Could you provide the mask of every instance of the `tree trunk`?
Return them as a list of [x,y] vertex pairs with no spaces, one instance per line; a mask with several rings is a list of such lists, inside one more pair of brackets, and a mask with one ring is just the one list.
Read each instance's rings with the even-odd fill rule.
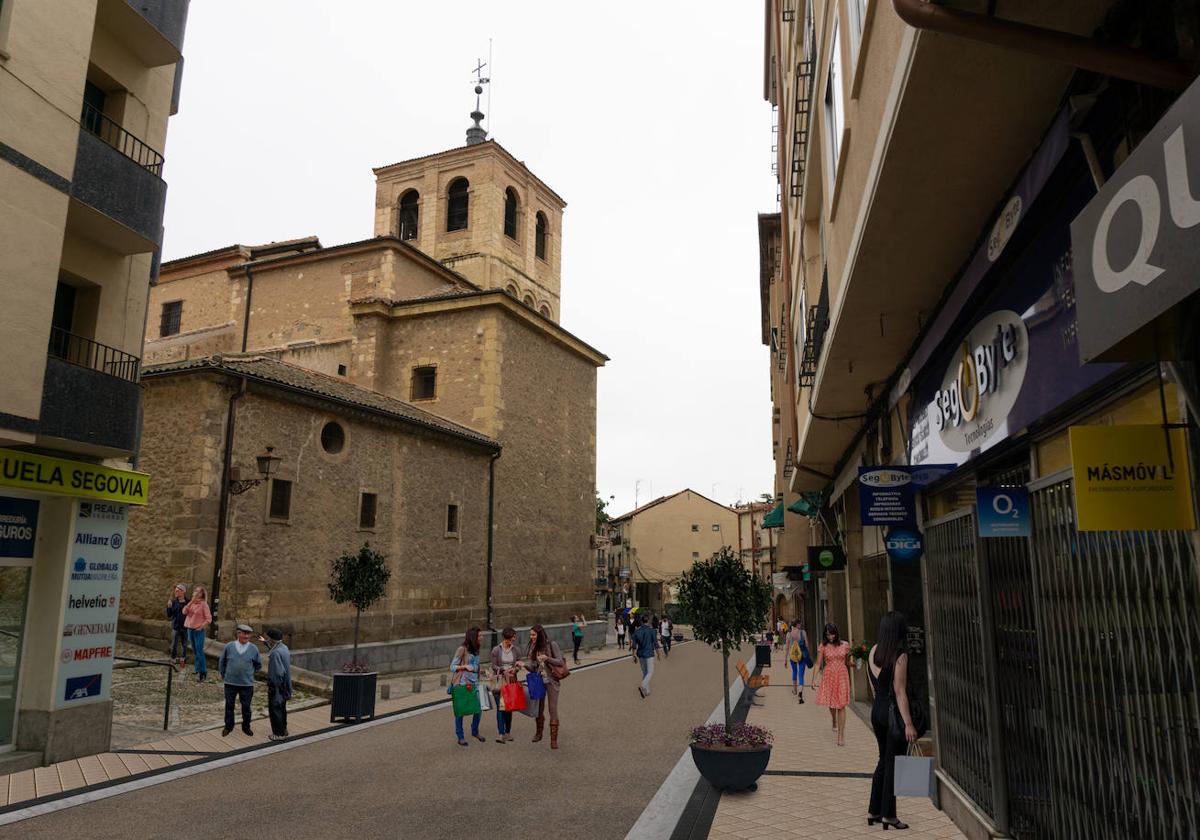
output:
[[357,665],[357,650],[359,634],[359,623],[361,612],[361,610],[356,608],[356,615],[354,633],[352,660],[352,664]]
[[728,661],[729,654],[727,646],[727,642],[722,641],[723,670],[723,680],[724,690],[723,694],[724,714],[726,733],[727,738],[731,725],[731,713],[729,701],[729,684]]

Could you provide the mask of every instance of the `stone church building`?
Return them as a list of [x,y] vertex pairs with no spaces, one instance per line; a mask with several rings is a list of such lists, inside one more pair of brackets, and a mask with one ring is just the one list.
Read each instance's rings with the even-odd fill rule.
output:
[[[560,623],[594,607],[590,537],[594,529],[596,373],[608,358],[559,325],[562,198],[477,126],[463,147],[378,168],[374,237],[328,248],[314,237],[253,247],[236,245],[164,263],[151,296],[144,357],[145,408],[140,468],[155,475],[156,494],[131,516],[121,612],[121,632],[155,639],[167,634],[163,605],[176,581],[217,588],[222,631],[236,621],[282,626],[296,648],[348,643],[354,610],[328,599],[329,560],[366,542],[387,555],[392,572],[386,599],[362,616],[365,640],[384,640],[452,633],[488,619],[487,592],[492,591],[492,624]],[[270,479],[249,487],[266,446],[280,459]]]

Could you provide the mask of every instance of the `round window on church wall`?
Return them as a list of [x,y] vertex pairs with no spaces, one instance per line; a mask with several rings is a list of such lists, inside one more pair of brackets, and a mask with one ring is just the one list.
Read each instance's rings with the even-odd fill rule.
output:
[[345,443],[345,434],[341,425],[335,422],[327,422],[323,428],[321,434],[321,443],[324,451],[330,454],[338,454],[343,450]]

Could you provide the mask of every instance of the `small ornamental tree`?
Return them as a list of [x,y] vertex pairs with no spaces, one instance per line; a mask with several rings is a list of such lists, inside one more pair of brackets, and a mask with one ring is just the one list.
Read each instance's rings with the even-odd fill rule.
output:
[[357,650],[361,612],[368,609],[383,597],[391,574],[384,555],[371,549],[368,543],[364,543],[357,553],[342,555],[331,562],[331,577],[328,586],[331,599],[339,604],[350,603],[355,607],[354,643],[351,666],[357,666]]
[[732,731],[729,699],[729,680],[728,661],[731,650],[740,649],[742,643],[752,641],[765,622],[771,604],[771,586],[746,569],[731,547],[724,546],[707,560],[697,561],[682,575],[678,588],[678,602],[690,618],[692,630],[696,639],[718,649],[722,653],[724,696],[725,732]]

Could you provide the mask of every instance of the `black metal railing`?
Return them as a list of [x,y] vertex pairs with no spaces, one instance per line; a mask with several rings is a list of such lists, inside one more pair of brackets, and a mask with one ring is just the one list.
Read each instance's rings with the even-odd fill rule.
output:
[[140,139],[123,128],[90,104],[84,102],[80,123],[82,127],[125,156],[156,176],[161,177],[164,160],[163,156]]
[[114,656],[115,661],[133,664],[128,665],[114,666],[119,668],[124,667],[158,666],[167,668],[167,679],[165,691],[163,727],[164,732],[169,729],[171,701],[173,686],[173,676],[176,670],[176,664],[171,661],[148,660],[134,657]]
[[131,382],[137,382],[140,369],[140,359],[130,354],[52,326],[48,351],[51,356],[76,365],[92,369]]

